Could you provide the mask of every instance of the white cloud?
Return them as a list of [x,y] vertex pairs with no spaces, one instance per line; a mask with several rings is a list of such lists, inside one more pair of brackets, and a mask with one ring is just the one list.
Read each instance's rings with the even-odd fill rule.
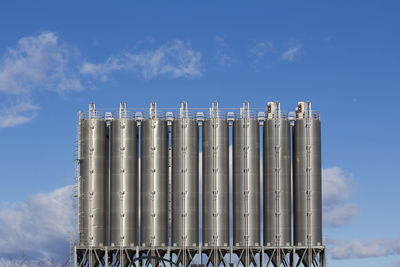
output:
[[254,43],[250,50],[250,51],[255,57],[259,58],[263,57],[266,53],[270,51],[273,45],[274,44],[270,41],[262,41]]
[[348,203],[343,203],[342,205],[338,205],[333,207],[334,208],[328,207],[330,208],[323,207],[323,217],[324,225],[332,227],[336,227],[349,223],[349,222],[358,212],[358,208],[354,204]]
[[352,182],[351,175],[345,172],[339,167],[332,167],[323,169],[322,174],[322,179],[323,215],[323,221],[326,226],[339,226],[347,223],[356,215],[358,211],[357,207],[353,204],[349,202],[350,193],[354,191],[354,186]]
[[21,38],[15,47],[7,49],[0,62],[0,92],[17,95],[22,95],[27,94],[36,89],[42,89],[55,91],[60,93],[71,90],[82,90],[83,88],[79,76],[73,69],[71,60],[76,55],[76,51],[61,40],[58,35],[52,32],[45,32],[40,34]]
[[185,43],[179,40],[167,43],[154,50],[137,51],[129,52],[125,52],[117,56],[110,56],[105,63],[97,64],[86,62],[81,66],[81,73],[85,75],[89,75],[100,78],[103,81],[107,80],[110,74],[116,71],[123,71],[135,73],[141,75],[146,79],[150,79],[162,75],[170,76],[174,78],[184,77],[189,78],[197,77],[201,75],[201,53],[192,49],[190,43]]
[[350,241],[333,241],[329,242],[334,246],[330,249],[329,254],[335,259],[342,259],[361,258],[378,257],[396,255],[400,255],[400,239],[392,239],[394,240],[386,239],[371,240],[361,241],[357,239]]
[[68,243],[71,233],[76,231],[76,215],[73,206],[73,193],[72,186],[67,186],[55,190],[49,193],[39,193],[29,197],[24,201],[11,204],[3,203],[0,209],[0,248],[0,257],[19,257],[23,250],[27,257],[32,259],[39,258],[64,260],[68,255]]
[[0,94],[12,101],[7,104],[3,104],[0,111],[0,128],[14,127],[30,121],[35,118],[40,107],[32,102],[32,97],[36,91],[44,90],[56,92],[60,94],[73,90],[84,90],[77,67],[74,67],[77,59],[78,52],[73,48],[61,40],[55,32],[44,32],[39,34],[21,38],[14,47],[8,48],[2,56],[0,60]]
[[[52,258],[63,259],[66,255],[68,251],[68,241],[71,232],[76,232],[76,215],[74,209],[74,200],[72,194],[72,186],[66,186],[49,193],[41,193],[31,196],[27,200],[13,204],[4,204],[0,209],[0,243],[0,257],[5,257],[10,256],[19,257],[23,249],[30,258],[34,255],[40,255],[44,258]],[[351,190],[350,176],[345,174],[341,169],[337,167],[323,169],[324,221],[326,216],[336,210],[329,207],[348,201],[348,196]],[[398,242],[387,240],[380,240],[363,243],[357,240],[352,242],[336,241],[332,242],[333,247],[330,253],[336,258],[356,257],[350,255],[358,255],[357,257],[367,257],[367,255],[385,255],[385,253],[398,253],[399,247],[394,245]],[[373,254],[371,244],[375,244],[379,249],[377,254]],[[339,225],[342,221],[336,219],[328,223],[334,225]],[[202,167],[200,162],[200,179],[202,179]],[[232,145],[229,148],[230,155],[232,155]],[[230,166],[232,166],[232,157],[230,157]],[[230,181],[232,184],[232,178],[230,174]],[[200,152],[200,160],[203,153]],[[366,251],[363,255],[361,251]]]
[[0,94],[8,97],[15,104],[9,104],[0,110],[0,115],[3,121],[0,122],[0,128],[13,127],[28,122],[36,116],[39,106],[32,102],[36,91],[51,91],[63,94],[68,91],[85,89],[83,83],[89,77],[106,81],[111,73],[118,71],[124,71],[138,74],[147,79],[163,75],[175,78],[183,77],[190,78],[201,76],[201,53],[192,49],[189,42],[185,43],[179,40],[167,43],[153,50],[145,50],[130,52],[124,52],[116,56],[110,56],[103,64],[96,64],[89,62],[83,62],[79,55],[79,51],[61,40],[55,32],[44,32],[19,39],[16,45],[7,49],[0,59]]
[[298,55],[302,48],[301,45],[296,45],[298,46],[292,47],[290,48],[283,53],[281,57],[282,60],[285,61],[293,62],[295,57],[296,56]]
[[218,48],[217,49],[217,54],[216,56],[220,65],[223,66],[231,66],[233,60],[231,56],[227,51],[229,48],[228,44],[227,43],[223,37],[217,35],[215,38]]
[[216,37],[215,35],[215,40],[219,46],[224,47],[228,47],[227,42],[226,44],[225,38],[224,38],[221,36],[217,35]]
[[251,43],[249,52],[250,52],[249,58],[251,59],[250,65],[254,70],[259,71],[260,64],[268,66],[274,59],[271,57],[274,53],[273,52],[273,48],[274,46],[272,41],[264,40],[266,41],[254,41]]
[[34,104],[28,98],[23,100],[19,100],[14,103],[10,105],[4,105],[0,110],[0,128],[14,127],[28,122],[35,118],[40,107]]
[[232,63],[232,57],[226,53],[226,52],[222,50],[218,50],[217,53],[217,57],[220,65],[223,66],[230,66]]
[[49,259],[46,258],[34,260],[28,258],[26,254],[23,252],[18,255],[14,257],[2,258],[0,258],[0,266],[3,267],[65,267],[70,266],[69,264],[69,260],[67,259],[63,260]]

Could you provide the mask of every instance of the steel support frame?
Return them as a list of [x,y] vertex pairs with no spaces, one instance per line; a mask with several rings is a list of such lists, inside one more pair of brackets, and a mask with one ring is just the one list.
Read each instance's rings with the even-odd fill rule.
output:
[[315,266],[326,267],[326,247],[324,246],[314,246],[310,247],[306,246],[297,246],[293,248],[292,255],[293,259],[291,267],[295,267],[302,266],[306,266],[304,262],[310,254],[311,255],[311,262],[307,265],[310,266]]
[[[116,267],[123,266],[118,259],[128,259],[124,266],[161,266],[165,267],[180,266],[188,266],[193,264],[203,266],[217,266],[230,267],[247,266],[267,267],[274,266],[273,258],[279,256],[280,266],[291,267],[307,266],[320,267],[326,267],[326,246],[315,246],[310,248],[306,246],[288,246],[284,247],[262,246],[228,246],[224,247],[200,246],[191,246],[181,247],[177,246],[155,247],[108,247],[74,246],[74,267],[88,267],[95,266],[97,262],[99,267]],[[311,255],[312,261],[309,265],[306,260]],[[186,253],[186,257],[182,256]],[[249,257],[247,261],[245,257]],[[119,257],[122,255],[126,257]]]

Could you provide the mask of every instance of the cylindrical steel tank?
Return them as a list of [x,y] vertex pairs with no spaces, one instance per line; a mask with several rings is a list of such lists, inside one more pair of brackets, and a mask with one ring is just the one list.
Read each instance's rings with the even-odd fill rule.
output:
[[[80,245],[85,246],[104,246],[108,245],[107,234],[107,201],[108,179],[108,148],[109,142],[108,129],[105,121],[101,118],[97,118],[94,108],[88,116],[80,120],[80,143],[79,156],[80,166],[79,189],[79,233]],[[93,263],[95,266],[97,263]]]
[[138,212],[139,196],[139,191],[138,184],[139,180],[138,157],[138,129],[137,122],[130,118],[126,118],[122,110],[119,118],[111,121],[110,136],[110,171],[111,175],[110,180],[110,242],[111,246],[118,246],[129,247],[138,245],[138,224],[139,216]]
[[175,119],[172,124],[172,215],[172,235],[171,239],[172,245],[185,246],[197,246],[199,241],[199,194],[198,190],[199,184],[199,130],[197,122],[194,118],[190,118],[187,113],[186,105],[182,108],[180,117]]
[[153,107],[150,113],[150,117],[142,121],[141,138],[141,214],[140,218],[141,224],[141,237],[140,244],[143,246],[168,246],[168,125],[165,119],[156,116],[155,105],[156,104],[152,103]]
[[202,214],[203,226],[203,246],[224,246],[229,245],[229,134],[228,123],[226,119],[218,114],[217,104],[215,102],[210,117],[203,122],[202,136],[203,178]]
[[308,103],[308,109],[304,112],[304,103],[300,102],[296,114],[296,118],[293,129],[293,192],[294,214],[294,246],[315,246],[322,245],[322,206],[321,183],[321,123],[318,114],[312,114],[310,104]]
[[246,102],[240,117],[233,122],[233,245],[238,246],[256,246],[260,245],[260,169],[259,124],[257,119],[250,116],[247,102]]
[[264,210],[264,246],[291,246],[291,152],[290,123],[287,116],[282,116],[279,109],[279,103],[269,103],[268,107],[267,118],[264,123],[263,140],[263,160],[264,166],[263,170],[264,188],[263,192]]

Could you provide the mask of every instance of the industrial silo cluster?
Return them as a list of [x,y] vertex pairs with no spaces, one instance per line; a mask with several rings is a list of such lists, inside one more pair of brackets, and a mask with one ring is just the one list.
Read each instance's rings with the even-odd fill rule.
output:
[[259,266],[299,264],[306,266],[325,266],[325,249],[322,243],[321,166],[321,125],[318,113],[312,112],[310,103],[299,102],[295,112],[287,113],[281,111],[279,102],[269,102],[265,109],[251,109],[246,101],[239,110],[219,108],[216,101],[209,110],[189,109],[185,101],[176,113],[159,109],[152,102],[149,110],[128,110],[123,102],[117,112],[98,111],[92,103],[88,112],[80,113],[78,154],[79,168],[78,191],[79,211],[79,242],[75,249],[75,266],[96,266],[181,265],[198,264],[214,266],[236,264]]

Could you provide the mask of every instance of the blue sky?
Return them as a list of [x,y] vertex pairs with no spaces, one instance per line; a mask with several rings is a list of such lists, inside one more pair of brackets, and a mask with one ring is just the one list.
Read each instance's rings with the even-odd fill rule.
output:
[[148,108],[150,101],[156,101],[159,107],[179,107],[182,100],[186,100],[190,107],[208,107],[217,99],[222,107],[240,107],[246,99],[252,107],[266,107],[267,102],[279,100],[283,110],[293,111],[298,101],[312,100],[313,108],[320,111],[323,125],[324,209],[325,222],[324,235],[328,237],[329,266],[400,266],[400,238],[398,209],[400,184],[397,160],[399,151],[397,114],[400,80],[400,18],[398,14],[400,4],[396,1],[281,1],[277,2],[257,1],[250,3],[241,1],[122,1],[117,4],[107,1],[3,1],[0,5],[0,160],[2,168],[0,194],[0,234],[6,237],[0,244],[0,254],[4,256],[18,254],[22,242],[28,252],[49,251],[46,256],[62,257],[72,220],[71,199],[69,195],[73,174],[73,144],[75,139],[77,110],[86,110],[89,102],[94,101],[98,108],[118,108],[119,102],[125,101],[130,108]]

